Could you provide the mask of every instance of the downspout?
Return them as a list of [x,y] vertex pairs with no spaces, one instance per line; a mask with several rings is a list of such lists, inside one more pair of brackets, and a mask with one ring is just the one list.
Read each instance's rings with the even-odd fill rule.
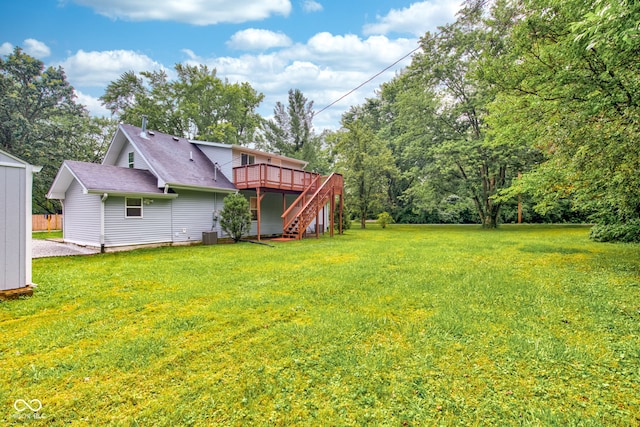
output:
[[105,202],[109,196],[105,192],[101,198],[100,221],[100,253],[105,253],[105,216],[104,212],[105,208]]
[[[170,210],[170,226],[169,224],[170,232],[170,239],[173,244],[174,241],[174,220],[173,215],[174,209],[174,205],[175,204],[171,203]],[[164,191],[164,195],[169,193],[169,184],[165,183],[163,193]]]

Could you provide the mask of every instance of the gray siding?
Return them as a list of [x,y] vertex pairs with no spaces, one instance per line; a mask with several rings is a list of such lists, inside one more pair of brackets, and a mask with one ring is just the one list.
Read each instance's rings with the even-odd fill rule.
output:
[[220,237],[219,221],[213,230],[213,210],[221,211],[223,204],[224,194],[180,190],[179,195],[172,203],[172,238],[174,242],[180,242],[197,241],[202,240],[202,232],[209,231],[217,231]]
[[215,164],[217,162],[222,172],[227,178],[229,181],[233,182],[233,176],[232,151],[231,147],[218,147],[203,145],[198,145],[198,148],[208,157],[211,162]]
[[[283,224],[281,215],[284,213],[283,206],[282,194],[278,193],[265,193],[260,205],[261,217],[261,229],[260,231],[262,235],[282,234],[283,230]],[[298,195],[286,195],[286,202],[287,208],[294,202]],[[257,235],[257,221],[252,221],[250,235]],[[253,191],[243,191],[242,194],[249,200],[257,194]]]
[[[32,238],[25,236],[26,222],[26,169],[6,166],[0,166],[0,290],[14,289],[26,286],[26,264],[27,260],[26,245],[26,238]],[[9,163],[16,163],[11,159],[1,156],[0,160]]]
[[0,162],[5,163],[13,164],[21,168],[25,166],[22,163],[18,162],[13,158],[6,155],[1,152],[0,153]]
[[66,192],[63,207],[63,234],[64,240],[70,242],[82,245],[96,246],[100,246],[100,211],[101,199],[100,195],[92,194],[83,194],[82,186],[75,180],[73,180]]
[[147,204],[143,203],[143,218],[125,218],[125,198],[112,196],[105,201],[105,247],[171,242],[171,207],[172,201],[168,199],[148,199],[154,202]]
[[117,158],[115,166],[129,168],[128,155],[129,152],[134,152],[134,167],[137,169],[150,170],[149,166],[144,160],[140,153],[136,151],[129,141],[123,147]]

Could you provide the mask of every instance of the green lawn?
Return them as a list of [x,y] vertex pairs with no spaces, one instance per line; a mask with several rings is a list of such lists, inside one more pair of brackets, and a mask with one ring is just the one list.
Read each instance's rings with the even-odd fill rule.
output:
[[37,231],[32,233],[33,240],[34,239],[42,240],[49,239],[58,238],[62,238],[62,231],[53,231],[49,232],[45,231]]
[[[495,231],[484,231],[474,226],[391,226],[386,229],[348,230],[347,235],[268,245],[248,244],[149,249],[91,256],[33,260],[34,281],[39,285],[32,298],[0,303],[0,425],[93,426],[273,425],[282,426],[441,425],[628,426],[640,424],[640,245],[595,243],[588,240],[588,228],[572,226],[505,226]],[[13,407],[17,399],[42,401],[41,419]]]

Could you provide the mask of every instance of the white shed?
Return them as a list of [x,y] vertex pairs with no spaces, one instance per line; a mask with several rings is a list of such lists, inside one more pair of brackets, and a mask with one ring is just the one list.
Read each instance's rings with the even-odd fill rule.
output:
[[40,167],[31,165],[5,152],[0,149],[0,298],[10,298],[18,295],[31,294],[32,274],[31,234],[32,230],[32,190],[33,174],[40,171]]

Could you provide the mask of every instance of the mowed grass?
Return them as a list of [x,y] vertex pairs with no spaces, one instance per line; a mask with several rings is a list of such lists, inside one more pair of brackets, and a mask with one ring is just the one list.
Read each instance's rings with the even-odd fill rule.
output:
[[[640,426],[640,245],[595,243],[588,240],[588,227],[563,226],[504,226],[493,232],[470,226],[391,226],[383,230],[372,225],[368,230],[350,229],[346,235],[264,246],[248,244],[149,249],[91,256],[34,260],[34,281],[40,285],[32,298],[0,303],[0,425],[113,426],[257,425],[292,426],[431,425]],[[14,409],[16,399],[42,401],[39,417]]]
[[32,238],[35,239],[40,240],[62,238],[62,231],[56,230],[48,232],[46,231],[36,231],[32,233]]

